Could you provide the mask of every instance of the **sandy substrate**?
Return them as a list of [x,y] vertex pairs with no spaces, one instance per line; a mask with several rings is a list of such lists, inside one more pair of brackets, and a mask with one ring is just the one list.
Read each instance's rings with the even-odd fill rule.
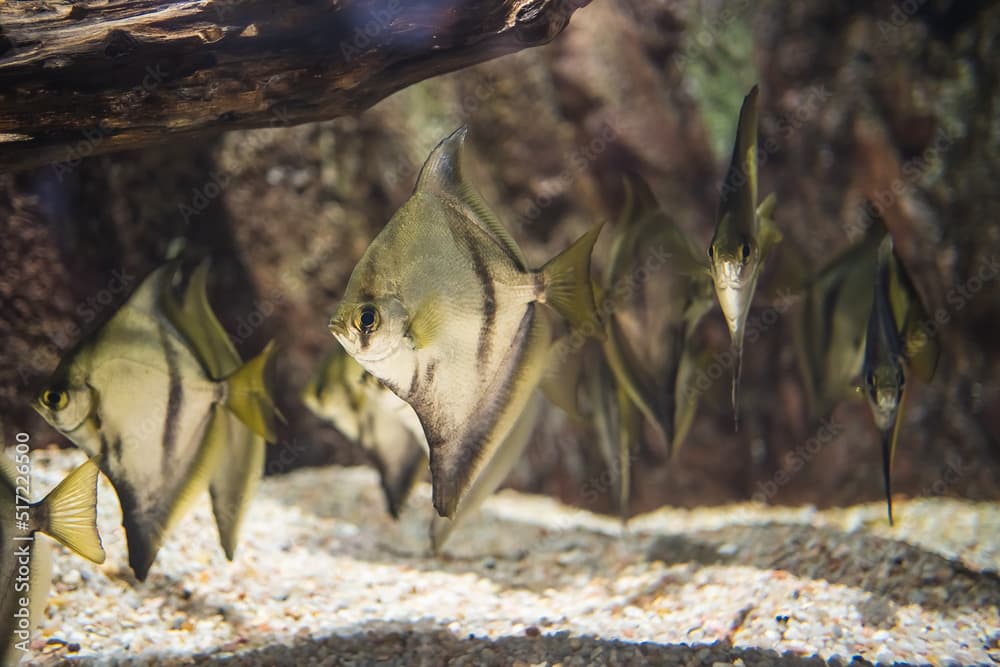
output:
[[[429,487],[419,487],[398,525],[386,516],[373,471],[323,467],[266,480],[253,504],[235,562],[224,560],[205,499],[167,541],[145,584],[131,578],[113,490],[103,481],[100,500],[101,528],[109,558],[100,568],[55,548],[53,591],[28,664],[135,665],[238,665],[275,664],[358,665],[823,664],[873,663],[994,664],[1000,661],[1000,506],[928,499],[897,505],[897,528],[888,528],[880,504],[827,512],[742,505],[688,511],[666,510],[636,518],[624,534],[615,520],[568,508],[548,499],[505,491],[489,501],[478,519],[455,532],[443,558],[428,557],[426,527],[430,512]],[[34,467],[36,492],[46,490],[83,457],[73,452],[37,454]]]

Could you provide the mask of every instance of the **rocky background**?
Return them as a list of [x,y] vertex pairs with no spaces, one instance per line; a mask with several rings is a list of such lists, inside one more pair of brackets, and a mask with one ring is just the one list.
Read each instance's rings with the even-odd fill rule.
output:
[[[245,359],[275,337],[281,346],[279,403],[289,423],[269,454],[268,473],[323,463],[361,464],[364,455],[299,404],[299,390],[332,340],[325,326],[358,256],[410,191],[421,163],[435,143],[461,123],[469,124],[475,182],[534,263],[541,264],[596,221],[615,218],[622,203],[622,172],[643,173],[675,220],[702,247],[707,247],[739,104],[752,83],[761,83],[761,191],[779,195],[777,221],[786,238],[779,252],[815,269],[833,257],[865,223],[865,198],[876,201],[931,312],[948,316],[940,328],[945,354],[932,384],[911,386],[895,464],[894,488],[901,494],[1000,498],[1000,347],[995,340],[1000,314],[1000,202],[993,182],[1000,169],[1000,52],[995,47],[1000,24],[998,3],[925,0],[891,2],[593,1],[552,44],[412,86],[357,117],[295,127],[233,132],[208,140],[91,158],[86,138],[59,164],[0,177],[0,399],[7,443],[16,431],[28,431],[37,446],[60,440],[26,404],[62,355],[115,311],[130,290],[176,246],[213,257],[211,299]],[[862,400],[847,400],[817,426],[808,417],[791,337],[791,308],[761,297],[755,309],[763,335],[745,351],[740,431],[733,433],[727,370],[706,392],[684,450],[668,465],[660,445],[650,440],[638,453],[631,512],[667,505],[693,506],[747,499],[831,506],[882,497],[878,436]],[[545,493],[600,511],[611,509],[607,480],[591,434],[552,409],[509,483],[520,489]],[[728,334],[716,308],[695,332],[710,353],[725,351]],[[607,252],[607,233],[596,251],[598,266]]]

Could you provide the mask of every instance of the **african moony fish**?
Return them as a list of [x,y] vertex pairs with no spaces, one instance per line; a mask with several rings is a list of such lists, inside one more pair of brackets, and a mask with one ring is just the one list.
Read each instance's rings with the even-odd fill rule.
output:
[[928,334],[925,325],[929,320],[918,293],[894,250],[891,236],[885,236],[879,247],[872,302],[865,343],[863,367],[864,391],[880,434],[888,518],[892,525],[891,470],[905,396],[907,377],[911,372],[925,382],[933,377],[941,351],[936,339]]
[[28,654],[31,632],[41,619],[46,604],[51,578],[51,556],[49,542],[35,533],[45,533],[93,563],[103,563],[105,555],[96,524],[97,479],[100,470],[94,459],[88,460],[69,475],[41,501],[32,503],[24,496],[30,493],[30,472],[27,465],[17,465],[4,454],[0,454],[0,572],[0,659],[3,665],[14,665]]
[[427,443],[420,423],[412,408],[361,367],[339,344],[334,344],[302,392],[303,401],[315,414],[330,421],[344,436],[363,447],[379,474],[388,510],[394,519],[398,517],[412,488],[427,468]]
[[794,336],[800,369],[803,377],[811,418],[815,420],[829,413],[840,399],[850,396],[856,387],[856,378],[860,376],[865,347],[866,323],[872,310],[873,280],[877,264],[878,248],[886,233],[885,226],[879,218],[869,224],[863,237],[837,256],[810,279],[803,292],[801,304],[794,322]]
[[760,274],[774,246],[782,238],[771,218],[775,204],[774,195],[769,195],[758,207],[757,192],[757,151],[758,87],[754,86],[744,100],[740,114],[732,157],[722,189],[715,232],[708,249],[711,271],[717,297],[724,315],[731,337],[734,359],[732,390],[734,424],[738,428],[738,391],[742,367],[743,342],[748,314]]
[[590,253],[601,228],[599,224],[539,270],[529,270],[524,255],[463,174],[462,157],[466,128],[460,128],[435,147],[419,174],[415,190],[368,247],[352,273],[345,294],[330,321],[329,329],[352,357],[414,409],[428,438],[434,507],[441,516],[453,517],[462,497],[509,432],[542,373],[551,339],[551,325],[539,305],[548,304],[579,331],[600,321],[596,313],[590,281]]
[[699,397],[692,390],[693,373],[702,362],[702,355],[692,356],[689,334],[714,302],[707,263],[660,207],[645,181],[634,175],[625,180],[626,200],[614,232],[605,279],[593,288],[606,329],[603,341],[561,340],[553,353],[558,360],[543,385],[546,396],[570,415],[589,424],[609,474],[608,489],[623,520],[627,515],[631,467],[644,418],[671,453],[678,450],[691,424]]
[[207,268],[204,264],[193,273],[181,302],[173,294],[174,264],[169,264],[151,273],[109,321],[66,356],[34,402],[35,409],[51,424],[91,456],[101,455],[100,467],[113,484],[121,503],[131,566],[138,579],[144,580],[167,533],[195,496],[208,486],[223,548],[232,559],[244,510],[262,473],[265,440],[273,440],[276,413],[265,383],[272,346],[244,366],[208,305],[205,289]]

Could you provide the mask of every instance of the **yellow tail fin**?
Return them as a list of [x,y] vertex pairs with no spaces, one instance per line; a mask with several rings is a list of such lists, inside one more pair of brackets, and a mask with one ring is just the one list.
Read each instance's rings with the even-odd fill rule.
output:
[[595,304],[590,269],[592,249],[603,226],[602,222],[575,241],[571,246],[548,262],[542,269],[546,282],[545,300],[568,321],[573,329],[603,339],[603,329]]
[[245,364],[229,377],[227,381],[229,389],[225,406],[253,431],[270,442],[276,441],[276,419],[280,416],[271,398],[271,379],[273,364],[274,341],[271,341],[260,354]]
[[96,563],[104,563],[105,555],[96,523],[97,481],[99,469],[95,459],[90,459],[70,474],[38,504],[44,519],[40,530],[54,538],[81,556]]

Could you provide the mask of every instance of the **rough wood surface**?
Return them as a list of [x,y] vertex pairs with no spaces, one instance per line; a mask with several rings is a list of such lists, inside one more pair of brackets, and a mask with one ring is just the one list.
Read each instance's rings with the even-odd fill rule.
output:
[[157,144],[176,138],[235,128],[285,126],[358,112],[413,82],[552,40],[564,28],[573,12],[590,0],[422,0],[90,0],[68,4],[41,1],[0,3],[0,172],[52,162],[73,163],[90,155]]

